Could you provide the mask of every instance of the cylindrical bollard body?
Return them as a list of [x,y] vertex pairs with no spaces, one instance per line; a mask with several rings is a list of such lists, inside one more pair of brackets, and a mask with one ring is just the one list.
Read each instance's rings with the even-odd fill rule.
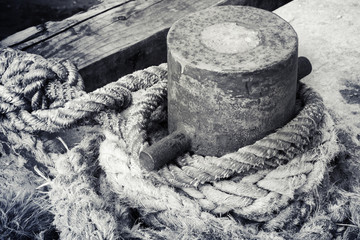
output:
[[207,9],[190,15],[176,22],[169,31],[167,40],[168,46],[168,70],[169,74],[168,95],[168,120],[170,132],[179,130],[187,133],[191,140],[192,151],[199,154],[220,156],[226,153],[234,151],[243,146],[252,143],[285,124],[293,117],[296,97],[297,75],[297,56],[298,42],[296,33],[288,23],[276,15],[270,12],[250,7],[230,6],[222,6]]

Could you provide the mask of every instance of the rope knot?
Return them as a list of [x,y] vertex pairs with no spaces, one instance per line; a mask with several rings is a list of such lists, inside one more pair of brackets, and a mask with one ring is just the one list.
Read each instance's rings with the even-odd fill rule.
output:
[[1,102],[0,107],[0,114],[6,114],[12,112],[17,112],[21,110],[26,110],[30,112],[40,109],[45,109],[61,105],[70,99],[76,96],[78,92],[83,92],[84,85],[81,77],[77,72],[76,68],[69,60],[51,59],[47,60],[38,55],[17,51],[10,49],[1,49],[0,54],[0,89],[2,93],[0,97]]
[[132,102],[132,92],[147,88],[157,83],[165,77],[167,73],[165,64],[159,67],[149,67],[147,70],[135,72],[92,92],[88,93],[84,92],[84,83],[75,66],[70,61],[52,58],[53,59],[46,59],[37,55],[7,48],[0,49],[0,117],[2,117],[3,125],[6,129],[31,132],[42,131],[55,132],[73,125],[83,119],[92,117],[95,121],[102,118],[93,118],[95,114],[99,114],[102,110],[107,110],[118,112],[128,107]]

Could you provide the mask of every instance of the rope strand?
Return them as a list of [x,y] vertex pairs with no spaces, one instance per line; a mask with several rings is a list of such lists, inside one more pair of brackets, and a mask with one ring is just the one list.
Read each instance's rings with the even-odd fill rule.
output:
[[[84,83],[75,66],[68,61],[57,59],[45,59],[39,56],[9,49],[0,49],[0,132],[5,140],[11,142],[13,149],[26,154],[52,170],[41,175],[50,175],[46,183],[39,187],[50,187],[48,194],[52,203],[56,226],[62,238],[81,239],[116,239],[120,238],[169,239],[174,237],[188,239],[226,238],[261,239],[265,237],[284,238],[280,230],[299,231],[299,226],[312,214],[316,206],[314,192],[322,182],[327,173],[329,163],[340,150],[334,125],[319,95],[310,88],[300,83],[298,94],[299,113],[283,127],[252,144],[220,157],[204,156],[187,153],[155,172],[144,172],[137,164],[140,151],[151,144],[156,137],[167,131],[159,128],[159,134],[150,134],[149,129],[166,119],[167,65],[163,64],[135,72],[90,93],[84,92]],[[51,139],[59,131],[75,126],[80,122],[94,124],[93,120],[102,127],[104,133],[92,132],[75,148],[59,147],[59,143]]]

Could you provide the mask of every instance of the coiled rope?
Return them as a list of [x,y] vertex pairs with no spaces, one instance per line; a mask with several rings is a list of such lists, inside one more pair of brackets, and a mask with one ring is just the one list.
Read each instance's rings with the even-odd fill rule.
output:
[[[64,239],[81,239],[93,237],[99,239],[117,239],[121,237],[134,237],[150,239],[186,238],[198,239],[217,238],[226,239],[241,238],[245,239],[270,236],[282,237],[276,232],[280,229],[299,230],[316,206],[314,192],[321,183],[327,171],[327,166],[340,150],[333,122],[326,110],[320,96],[305,85],[299,84],[298,96],[300,105],[298,115],[283,127],[253,144],[219,158],[215,157],[186,154],[156,172],[144,172],[137,164],[140,151],[165,134],[166,130],[163,125],[166,119],[167,70],[165,64],[135,72],[90,93],[84,91],[84,84],[74,65],[69,62],[56,59],[45,59],[39,56],[9,49],[0,49],[0,112],[1,132],[5,135],[11,132],[14,137],[8,139],[15,144],[14,139],[21,140],[20,134],[30,137],[26,148],[36,160],[53,169],[50,178],[43,176],[51,188],[49,195],[55,217],[55,224]],[[103,129],[101,133],[94,133],[73,149],[66,150],[64,154],[46,147],[48,139],[44,133],[55,133],[61,130],[88,123],[94,119]],[[32,136],[43,136],[37,140]],[[44,156],[49,160],[38,159]]]
[[[103,110],[115,107],[119,109],[126,108],[131,102],[131,91],[136,91],[142,88],[145,88],[163,74],[162,69],[156,69],[132,75],[122,80],[121,83],[117,82],[107,85],[88,94],[83,91],[84,87],[83,81],[77,71],[75,66],[68,61],[64,61],[56,62],[56,59],[52,59],[46,60],[40,56],[26,53],[9,49],[3,49],[0,56],[1,98],[0,112],[3,117],[2,121],[10,130],[14,130],[32,132],[41,131],[54,132],[71,126],[80,120],[91,116]],[[145,78],[149,81],[140,81]]]

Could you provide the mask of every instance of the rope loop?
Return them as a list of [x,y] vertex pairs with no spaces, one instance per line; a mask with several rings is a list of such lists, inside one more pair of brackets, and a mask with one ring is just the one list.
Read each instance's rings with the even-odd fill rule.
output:
[[58,104],[57,101],[66,101],[84,89],[84,83],[75,66],[70,61],[66,60],[49,59],[47,60],[38,55],[21,52],[6,48],[0,50],[0,87],[2,91],[1,98],[0,112],[4,115],[11,112],[17,112],[21,110],[26,110],[30,112],[40,109],[47,109],[53,104]]
[[[72,126],[81,120],[86,119],[108,109],[113,109],[119,112],[129,106],[132,101],[132,92],[147,88],[155,84],[167,74],[163,67],[149,67],[147,70],[135,72],[120,79],[117,82],[111,83],[90,93],[84,92],[84,83],[75,66],[69,60],[53,59],[45,59],[40,56],[10,49],[4,48],[0,50],[0,111],[3,121],[3,126],[10,130],[24,131],[32,133],[40,131],[55,132]],[[148,81],[141,81],[146,78]]]
[[[180,236],[186,239],[227,238],[262,239],[269,232],[278,238],[277,231],[284,229],[294,232],[316,209],[315,193],[327,174],[329,162],[340,152],[335,126],[319,94],[303,84],[298,84],[298,113],[291,121],[281,128],[252,144],[220,157],[206,156],[187,153],[155,172],[145,172],[137,163],[140,151],[167,134],[166,118],[167,88],[167,65],[163,64],[135,72],[90,93],[84,92],[84,83],[75,66],[65,59],[45,59],[39,56],[9,49],[0,49],[0,137],[9,140],[13,139],[13,149],[19,149],[53,171],[54,177],[46,183],[50,188],[49,197],[55,213],[55,224],[64,238],[81,239],[97,236],[101,238],[117,239],[122,237],[153,239],[167,239]],[[61,140],[64,146],[62,152],[48,152],[44,149],[56,148],[56,144],[47,141],[47,136],[54,136],[61,130],[83,124],[94,124],[94,120],[102,130],[94,130],[77,146],[71,149]]]

